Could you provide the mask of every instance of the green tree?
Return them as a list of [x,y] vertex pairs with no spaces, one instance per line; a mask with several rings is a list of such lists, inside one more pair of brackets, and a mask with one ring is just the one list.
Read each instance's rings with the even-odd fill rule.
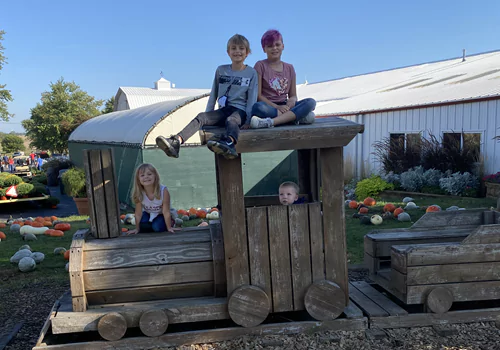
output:
[[97,100],[84,91],[74,82],[67,82],[61,77],[57,82],[50,84],[50,91],[42,92],[41,102],[31,109],[31,118],[22,121],[22,125],[26,131],[26,135],[31,141],[31,145],[39,149],[47,150],[58,153],[63,153],[67,151],[69,136],[80,124],[96,116],[101,114],[99,108],[103,105],[103,100]]
[[20,137],[16,135],[12,134],[8,134],[2,139],[1,144],[3,152],[10,153],[12,153],[18,151],[23,151],[25,150],[24,143],[23,139]]
[[[9,89],[8,91],[5,84],[0,84],[0,120],[8,121],[13,115],[8,112],[7,106],[7,102],[14,101],[11,94]],[[2,44],[3,36],[6,33],[2,30],[0,30],[0,72],[3,67],[7,62],[6,58],[3,53],[4,52],[4,48]]]
[[112,97],[108,99],[105,103],[104,108],[102,112],[102,114],[105,114],[110,113],[114,111],[114,106],[115,98],[113,95]]

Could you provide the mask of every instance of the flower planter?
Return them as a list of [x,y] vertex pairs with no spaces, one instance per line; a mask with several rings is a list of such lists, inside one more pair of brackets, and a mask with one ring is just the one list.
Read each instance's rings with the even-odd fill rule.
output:
[[79,198],[73,197],[73,199],[77,207],[78,213],[80,215],[89,215],[90,211],[89,210],[89,203],[88,198]]
[[500,196],[500,183],[485,182],[486,192],[486,197],[495,198],[499,198]]

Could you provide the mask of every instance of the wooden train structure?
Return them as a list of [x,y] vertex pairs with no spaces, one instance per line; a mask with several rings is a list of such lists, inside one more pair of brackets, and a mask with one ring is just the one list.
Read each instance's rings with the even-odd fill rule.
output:
[[[244,335],[286,334],[330,330],[358,330],[494,320],[500,315],[500,308],[445,310],[442,300],[448,295],[437,287],[427,304],[432,313],[410,304],[426,304],[422,297],[414,297],[412,280],[438,277],[434,284],[439,288],[440,267],[429,270],[426,275],[416,276],[414,272],[424,267],[419,255],[423,248],[435,253],[424,253],[439,260],[447,251],[454,265],[472,261],[458,256],[474,244],[474,252],[468,255],[479,259],[486,253],[484,264],[499,260],[498,248],[486,240],[499,222],[498,214],[484,210],[449,213],[429,213],[409,229],[387,230],[367,235],[365,239],[365,257],[375,284],[348,281],[344,205],[343,148],[365,127],[340,118],[319,118],[315,124],[242,131],[237,146],[238,153],[297,150],[300,189],[308,203],[289,206],[279,205],[278,196],[244,196],[241,157],[231,160],[215,155],[217,192],[221,220],[210,221],[209,226],[188,228],[174,234],[163,233],[120,236],[118,203],[112,153],[108,150],[87,150],[84,157],[92,228],[75,233],[71,247],[69,276],[72,290],[57,301],[43,328],[34,350],[65,349],[148,349],[225,340]],[[220,129],[200,130],[202,143],[224,131]],[[478,242],[472,237],[467,248],[462,241],[474,231],[485,233]],[[409,244],[425,243],[411,250]],[[461,300],[453,289],[453,301]],[[486,278],[494,278],[497,273],[492,271]],[[423,288],[420,293],[426,295],[430,290]],[[472,276],[479,269],[473,269],[467,275]],[[436,228],[447,233],[434,234]]]

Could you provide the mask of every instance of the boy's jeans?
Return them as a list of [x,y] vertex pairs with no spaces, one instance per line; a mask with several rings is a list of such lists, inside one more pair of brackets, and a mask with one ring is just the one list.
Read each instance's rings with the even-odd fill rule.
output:
[[241,123],[246,120],[246,112],[232,106],[227,106],[217,110],[199,113],[196,118],[191,121],[178,135],[185,141],[195,134],[199,129],[205,125],[212,126],[221,126],[225,125],[227,136],[231,136],[236,141],[238,140],[239,132]]
[[[314,99],[310,98],[306,98],[297,102],[294,107],[290,109],[296,116],[296,121],[299,121],[307,116],[311,112],[315,109],[316,103]],[[262,118],[276,118],[278,115],[278,110],[261,101],[254,104],[252,108],[252,115]],[[282,104],[286,104],[286,102],[281,103],[275,103],[280,105]]]

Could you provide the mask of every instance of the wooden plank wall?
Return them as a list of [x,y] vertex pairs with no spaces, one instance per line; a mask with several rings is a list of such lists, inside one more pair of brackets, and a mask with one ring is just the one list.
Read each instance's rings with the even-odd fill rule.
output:
[[96,238],[112,238],[120,236],[120,216],[118,195],[113,156],[111,149],[84,150],[84,165],[86,176],[87,195],[89,200],[90,209],[91,229]]
[[246,208],[248,227],[249,258],[250,270],[250,283],[263,289],[272,301],[272,311],[280,312],[304,309],[304,298],[307,290],[314,280],[325,280],[325,274],[324,249],[321,220],[320,202],[289,206],[275,206],[252,208]]

